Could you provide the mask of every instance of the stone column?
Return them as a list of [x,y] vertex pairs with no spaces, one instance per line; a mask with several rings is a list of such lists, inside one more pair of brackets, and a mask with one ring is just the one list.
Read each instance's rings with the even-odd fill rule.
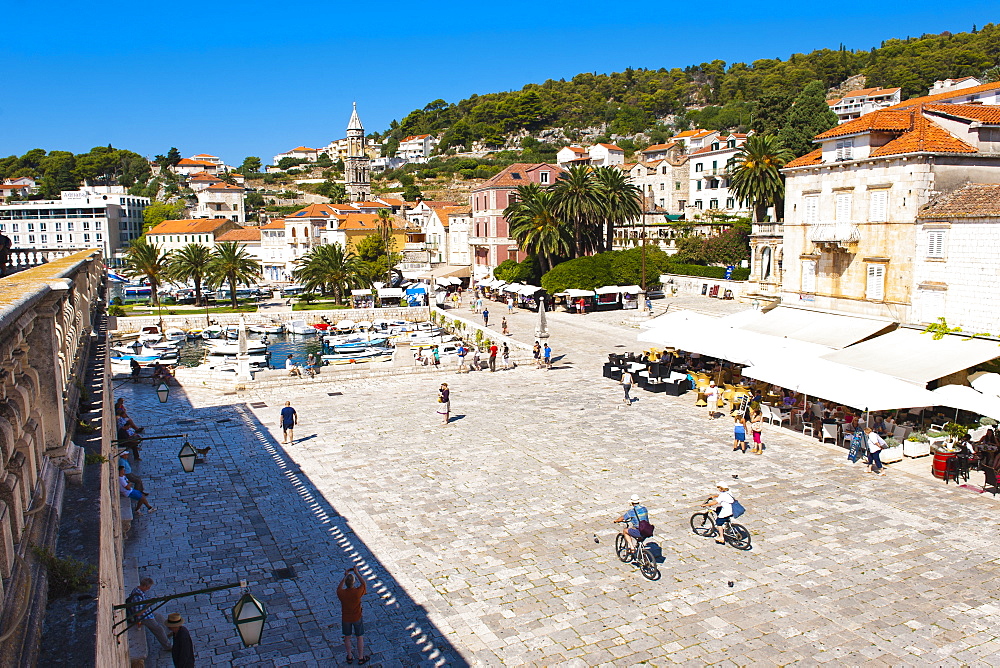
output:
[[39,378],[50,379],[38,386],[39,398],[38,407],[44,441],[44,452],[51,457],[60,457],[66,454],[65,391],[64,371],[59,362],[59,355],[61,344],[56,326],[56,315],[62,308],[62,298],[66,295],[65,291],[59,290],[51,292],[36,308],[36,316],[33,323],[31,345],[28,351],[28,364],[38,374]]

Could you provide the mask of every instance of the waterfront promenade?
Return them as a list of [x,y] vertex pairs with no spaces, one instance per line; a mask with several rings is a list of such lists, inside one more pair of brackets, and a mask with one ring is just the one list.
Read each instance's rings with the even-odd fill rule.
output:
[[[344,665],[335,587],[345,568],[358,563],[370,583],[364,611],[372,665],[707,665],[997,665],[1000,609],[993,601],[1000,569],[996,498],[893,470],[881,479],[847,463],[843,450],[774,429],[765,431],[766,455],[731,453],[731,421],[709,422],[690,394],[679,398],[643,393],[632,407],[623,406],[620,388],[599,373],[607,352],[637,350],[634,330],[620,325],[629,312],[583,315],[549,314],[555,366],[550,372],[525,366],[509,372],[458,375],[448,371],[317,384],[291,381],[284,387],[226,395],[196,386],[176,387],[162,407],[148,385],[120,387],[132,413],[150,434],[188,431],[196,447],[213,446],[207,462],[191,474],[181,473],[175,445],[148,445],[141,464],[156,513],[136,519],[126,550],[162,594],[248,578],[270,611],[262,647],[243,650],[225,615],[238,595],[228,591],[175,602],[165,609],[183,612],[204,665],[317,666]],[[690,532],[687,519],[719,479],[732,480],[755,544],[750,553],[719,546]],[[634,492],[642,496],[655,526],[662,579],[652,583],[613,555],[614,520]],[[295,444],[282,446],[277,412],[286,399],[300,412]],[[442,380],[452,385],[452,424],[439,427],[434,392]],[[513,337],[530,343],[536,317],[522,311],[509,319]],[[171,665],[154,647],[149,666]],[[703,299],[712,309],[738,307]],[[490,305],[497,321],[505,307]]]

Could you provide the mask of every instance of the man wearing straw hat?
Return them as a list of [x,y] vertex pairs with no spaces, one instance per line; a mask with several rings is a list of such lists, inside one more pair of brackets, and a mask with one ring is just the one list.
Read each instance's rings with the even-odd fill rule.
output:
[[170,633],[173,637],[172,660],[175,668],[194,668],[195,664],[193,645],[190,634],[184,625],[185,621],[181,614],[176,612],[168,614],[166,625]]

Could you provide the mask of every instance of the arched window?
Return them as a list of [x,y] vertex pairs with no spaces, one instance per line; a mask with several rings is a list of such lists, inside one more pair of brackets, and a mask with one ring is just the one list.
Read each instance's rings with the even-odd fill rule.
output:
[[770,247],[765,247],[761,252],[761,261],[760,274],[761,280],[766,280],[770,279],[772,272],[772,251]]

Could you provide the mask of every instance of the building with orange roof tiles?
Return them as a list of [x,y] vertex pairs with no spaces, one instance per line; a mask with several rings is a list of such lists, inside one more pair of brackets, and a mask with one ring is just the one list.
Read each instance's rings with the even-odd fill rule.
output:
[[395,156],[407,163],[426,163],[439,142],[437,138],[432,135],[426,134],[421,135],[409,136],[403,139],[400,143]]
[[[758,297],[861,317],[885,319],[891,323],[923,325],[945,315],[950,326],[995,331],[1000,328],[1000,316],[976,314],[968,286],[956,277],[963,272],[980,277],[1000,275],[1000,221],[993,217],[974,232],[956,227],[967,224],[954,216],[966,203],[975,215],[975,204],[997,192],[1000,182],[1000,105],[945,103],[939,99],[914,104],[912,100],[850,120],[816,137],[817,149],[786,164],[784,223],[755,225],[752,237],[751,279]],[[984,89],[974,84],[958,90],[964,96]],[[971,181],[982,185],[978,189],[958,191]],[[976,263],[990,255],[989,270]],[[955,96],[953,89],[929,97]],[[964,192],[948,205],[950,192]]]
[[212,247],[221,235],[232,230],[239,230],[243,227],[233,221],[221,218],[197,218],[193,219],[169,220],[161,222],[146,233],[146,240],[167,252],[178,250],[189,244],[200,244]]
[[241,224],[246,221],[245,200],[245,191],[243,187],[237,185],[226,183],[221,180],[196,190],[197,203],[192,212],[192,217],[201,218],[226,218]]
[[899,103],[901,99],[901,89],[897,87],[885,89],[877,87],[849,91],[841,97],[827,101],[831,109],[837,116],[840,123],[855,119],[873,111],[889,107]]

